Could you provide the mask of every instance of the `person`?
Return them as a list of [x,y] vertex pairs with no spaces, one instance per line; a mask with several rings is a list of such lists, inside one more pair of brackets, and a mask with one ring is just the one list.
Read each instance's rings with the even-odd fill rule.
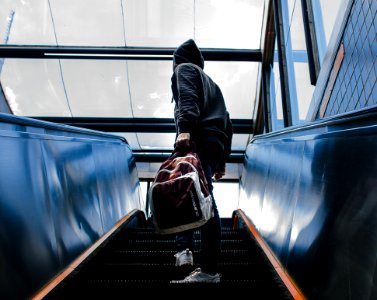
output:
[[[220,180],[225,174],[226,161],[230,155],[233,132],[232,124],[220,87],[204,71],[204,59],[200,50],[193,39],[189,39],[176,48],[173,54],[173,74],[171,78],[171,88],[175,104],[174,111],[174,116],[176,131],[175,147],[182,148],[187,148],[194,145],[203,168],[213,202],[214,216],[199,228],[201,232],[200,267],[196,269],[183,280],[171,280],[175,283],[200,282],[220,282],[220,277],[218,265],[221,248],[221,222],[213,194],[213,186],[212,181]],[[193,265],[193,229],[176,234],[175,240],[177,253],[175,254],[176,266]]]

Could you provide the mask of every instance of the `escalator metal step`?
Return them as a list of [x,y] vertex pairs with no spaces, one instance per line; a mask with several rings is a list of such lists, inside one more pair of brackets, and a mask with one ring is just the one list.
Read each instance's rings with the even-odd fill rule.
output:
[[99,250],[96,254],[81,265],[44,299],[79,299],[94,298],[109,299],[118,298],[117,295],[133,291],[138,292],[151,296],[179,295],[183,293],[187,296],[198,296],[200,292],[212,291],[214,296],[224,296],[225,292],[233,291],[239,292],[246,291],[253,299],[293,299],[276,276],[273,268],[253,238],[248,235],[244,229],[234,229],[224,224],[221,233],[221,250],[219,268],[221,276],[221,283],[215,284],[173,284],[169,281],[182,279],[199,266],[201,241],[199,231],[194,231],[194,266],[179,268],[175,266],[175,235],[158,235],[153,228],[136,228],[120,230],[115,237]]
[[209,294],[214,297],[229,295],[237,296],[238,295],[249,295],[254,299],[267,299],[276,300],[281,299],[292,300],[291,296],[280,289],[275,285],[261,281],[255,280],[222,280],[221,283],[207,283],[173,284],[163,280],[96,280],[82,283],[80,286],[72,286],[62,293],[54,295],[52,294],[45,300],[52,299],[122,299],[134,292],[141,293],[138,297],[142,299],[153,296],[154,297],[162,296],[166,299],[175,298],[180,296],[201,298]]
[[[151,262],[168,263],[174,263],[175,259],[174,254],[177,252],[173,250],[137,250],[117,249],[113,249],[112,252],[105,256],[103,256],[103,263],[117,263],[138,262],[153,263]],[[220,261],[227,261],[238,262],[243,261],[246,259],[251,261],[256,259],[256,254],[255,250],[251,249],[222,249],[220,256]],[[193,251],[194,260],[199,259],[200,253],[198,249]]]

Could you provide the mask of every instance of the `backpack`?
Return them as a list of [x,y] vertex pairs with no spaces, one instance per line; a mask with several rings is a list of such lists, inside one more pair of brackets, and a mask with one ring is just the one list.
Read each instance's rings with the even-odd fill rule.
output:
[[213,216],[212,199],[201,163],[196,152],[189,150],[182,152],[176,148],[168,159],[162,163],[148,192],[148,197],[152,219],[154,225],[157,233],[166,234],[176,233],[190,229],[196,228],[204,224]]

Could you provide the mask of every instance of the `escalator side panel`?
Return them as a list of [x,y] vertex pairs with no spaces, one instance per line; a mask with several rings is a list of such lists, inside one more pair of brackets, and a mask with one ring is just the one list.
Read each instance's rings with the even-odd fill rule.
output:
[[87,130],[72,128],[15,116],[0,114],[0,284],[0,299],[23,299],[33,294],[103,235],[125,215],[133,209],[141,209],[140,188],[134,159],[129,146],[124,139]]
[[244,163],[246,176],[241,179],[241,191],[240,208],[245,212],[283,265],[292,276],[309,299],[347,299],[368,298],[376,287],[376,282],[372,280],[376,270],[377,236],[377,169],[377,126],[370,122],[364,125],[351,119],[311,126],[257,138],[248,146]]

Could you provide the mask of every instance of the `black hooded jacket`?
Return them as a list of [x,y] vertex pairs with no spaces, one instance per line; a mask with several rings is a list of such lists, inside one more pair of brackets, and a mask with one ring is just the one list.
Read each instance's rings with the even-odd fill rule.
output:
[[204,147],[208,146],[223,152],[223,158],[219,165],[218,171],[225,171],[225,161],[229,157],[231,150],[231,145],[233,132],[232,125],[221,90],[215,82],[203,71],[204,65],[204,60],[200,50],[191,38],[181,45],[174,51],[173,58],[173,68],[174,72],[171,79],[173,98],[175,101],[175,107],[174,114],[177,131],[177,135],[181,133],[190,133],[192,140],[198,144]]

